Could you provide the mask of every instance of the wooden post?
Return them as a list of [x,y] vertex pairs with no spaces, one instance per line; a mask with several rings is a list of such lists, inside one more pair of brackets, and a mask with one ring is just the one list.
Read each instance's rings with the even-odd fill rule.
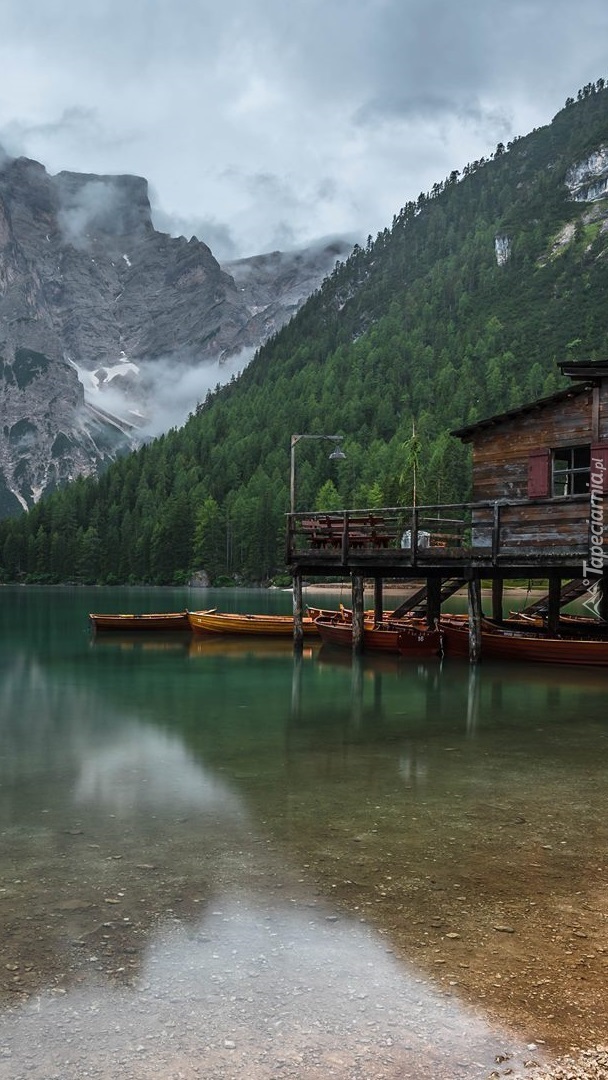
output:
[[427,611],[426,615],[427,621],[427,625],[430,629],[434,628],[440,618],[441,612],[441,591],[442,579],[438,577],[427,578],[426,587],[427,585]]
[[364,578],[359,574],[353,574],[352,579],[352,643],[353,653],[358,654],[363,650],[364,608]]
[[382,622],[383,616],[383,578],[377,575],[374,580],[374,622],[377,623]]
[[286,562],[288,562],[293,551],[295,551],[295,525],[293,515],[289,514],[288,517],[288,526],[286,536]]
[[560,603],[561,599],[561,577],[554,574],[552,574],[549,579],[548,605],[547,624],[547,630],[550,637],[555,637],[559,636],[560,611],[561,607]]
[[504,579],[502,578],[494,578],[492,581],[492,618],[499,622],[503,622],[503,595]]
[[295,650],[300,651],[303,649],[303,612],[302,589],[302,576],[300,570],[295,570],[293,577],[293,642]]
[[492,561],[493,565],[496,565],[498,560],[498,556],[500,552],[500,504],[495,501],[493,509],[492,547]]
[[418,510],[414,506],[412,514],[411,541],[411,564],[416,566],[418,550]]
[[468,582],[468,610],[469,632],[469,658],[471,663],[478,663],[481,658],[481,620],[482,616],[480,580],[477,575],[473,575]]
[[341,542],[341,555],[342,563],[346,566],[348,561],[349,539],[349,514],[346,510],[343,517],[343,528]]

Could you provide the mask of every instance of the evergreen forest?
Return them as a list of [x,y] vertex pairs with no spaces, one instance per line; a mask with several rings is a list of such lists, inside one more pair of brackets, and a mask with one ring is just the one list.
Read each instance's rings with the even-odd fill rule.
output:
[[286,327],[269,340],[238,379],[208,394],[182,428],[173,430],[113,464],[99,479],[79,479],[19,517],[0,523],[0,581],[181,584],[203,569],[214,583],[267,582],[284,573],[285,515],[289,508],[290,437],[293,433],[342,434],[345,461],[328,461],[331,446],[320,440],[301,441],[297,448],[297,510],[411,506],[416,463],[418,504],[460,502],[470,497],[468,452],[450,430],[552,392],[563,386],[556,363],[570,359],[598,359],[608,357],[608,192],[597,191],[592,202],[577,201],[568,186],[571,170],[608,145],[608,90],[601,78],[571,97],[549,125],[495,149],[489,158],[472,162],[404,206],[385,229],[341,263]]

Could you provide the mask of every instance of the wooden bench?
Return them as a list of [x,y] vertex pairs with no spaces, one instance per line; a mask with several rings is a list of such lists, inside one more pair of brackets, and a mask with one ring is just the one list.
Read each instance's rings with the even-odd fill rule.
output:
[[323,516],[316,518],[302,519],[300,523],[300,527],[311,547],[319,549],[329,547],[336,548],[340,548],[342,543],[342,525],[339,529],[332,527],[330,520]]
[[[395,540],[395,535],[386,531],[384,519],[377,515],[367,515],[348,522],[347,543],[349,548],[388,548]],[[342,547],[345,524],[345,519],[328,515],[319,515],[318,517],[300,520],[300,528],[312,548],[319,549],[327,548],[338,549]],[[385,526],[382,530],[378,526]]]

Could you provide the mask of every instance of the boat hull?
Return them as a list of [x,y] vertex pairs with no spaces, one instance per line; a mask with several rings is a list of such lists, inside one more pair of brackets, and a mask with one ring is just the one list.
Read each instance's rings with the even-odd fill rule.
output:
[[444,645],[443,633],[439,628],[431,629],[422,625],[404,626],[399,633],[399,651],[402,656],[409,657],[425,657],[443,655]]
[[190,627],[187,612],[176,612],[174,613],[126,614],[106,614],[90,613],[89,618],[95,632],[118,632],[122,633],[141,632],[154,632],[189,631]]
[[[572,637],[554,638],[528,631],[518,632],[506,629],[483,628],[481,634],[481,656],[493,659],[608,667],[608,640],[577,639]],[[445,637],[447,657],[469,657],[469,644],[468,627],[448,623],[442,624]]]
[[[218,612],[188,612],[189,624],[195,634],[217,634],[245,636],[284,637],[293,637],[294,621],[292,616],[244,614],[237,614]],[[304,635],[319,635],[313,620],[305,617],[303,621]]]
[[[438,630],[430,630],[421,623],[408,626],[369,626],[364,624],[363,633],[363,647],[364,651],[389,653],[406,656],[432,656],[441,652],[442,636]],[[352,623],[348,622],[317,619],[316,623],[322,642],[326,644],[352,648],[353,638],[353,630]]]

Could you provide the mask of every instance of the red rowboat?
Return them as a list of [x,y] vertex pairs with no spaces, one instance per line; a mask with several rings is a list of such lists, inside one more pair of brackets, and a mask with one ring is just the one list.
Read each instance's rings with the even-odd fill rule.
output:
[[[543,662],[581,665],[608,666],[608,639],[577,638],[572,636],[552,638],[542,633],[510,629],[505,625],[500,628],[483,619],[481,633],[481,655],[492,659]],[[469,657],[469,638],[467,625],[442,620],[441,624],[444,635],[447,656]]]
[[[378,651],[411,656],[429,656],[439,654],[442,650],[442,635],[440,630],[429,630],[422,621],[410,622],[406,624],[397,623],[369,625],[364,622],[363,635],[363,647],[365,651]],[[323,643],[352,648],[353,632],[352,622],[316,618],[315,623]]]

